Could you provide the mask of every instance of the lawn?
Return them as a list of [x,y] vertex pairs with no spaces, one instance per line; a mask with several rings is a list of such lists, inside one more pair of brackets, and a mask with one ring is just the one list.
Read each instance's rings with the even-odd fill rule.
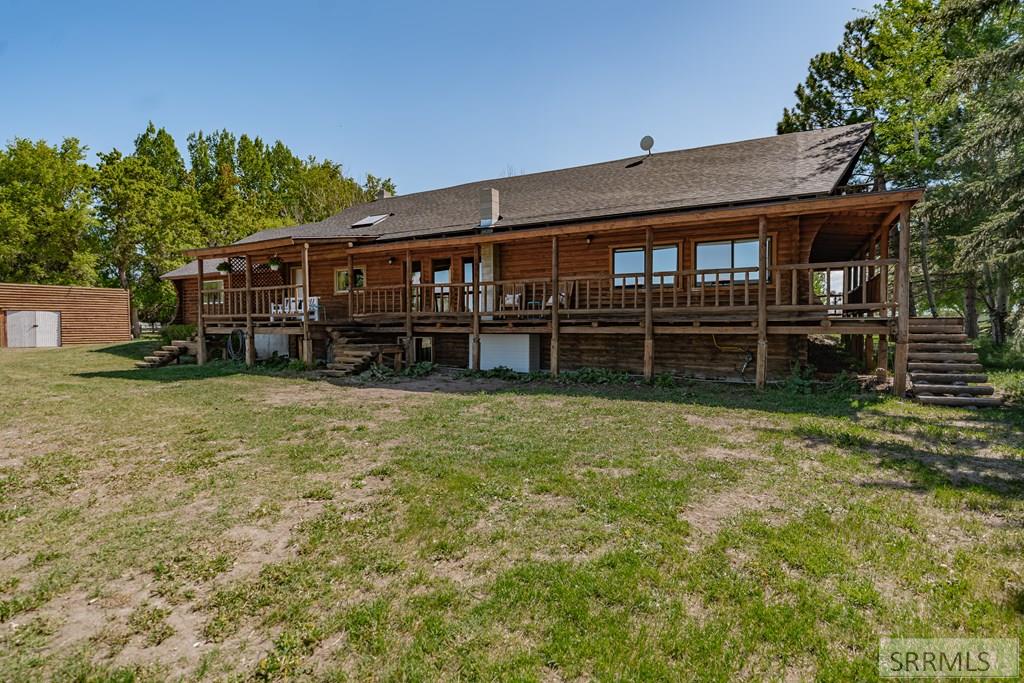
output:
[[881,397],[708,385],[594,387],[449,378],[337,384],[219,364],[134,370],[145,344],[0,353],[0,679],[193,680],[300,678],[318,680],[413,679],[607,680],[874,679],[879,635],[1024,637],[1024,412],[1015,408],[975,411],[926,407]]

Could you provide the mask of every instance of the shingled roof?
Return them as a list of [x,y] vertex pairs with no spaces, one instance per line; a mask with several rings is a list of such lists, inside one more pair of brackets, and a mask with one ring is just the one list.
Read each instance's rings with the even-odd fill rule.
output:
[[[495,231],[619,216],[827,195],[845,182],[871,131],[871,123],[836,128],[801,132],[683,150],[671,151],[558,170],[480,181],[446,188],[386,198],[349,208],[321,222],[260,231],[241,240],[240,244],[279,238],[305,239],[359,237],[379,241],[441,236],[476,231],[479,226],[479,197],[484,188],[496,188],[500,195],[500,218],[493,227]],[[352,228],[368,215],[389,214],[385,220],[368,227]]]

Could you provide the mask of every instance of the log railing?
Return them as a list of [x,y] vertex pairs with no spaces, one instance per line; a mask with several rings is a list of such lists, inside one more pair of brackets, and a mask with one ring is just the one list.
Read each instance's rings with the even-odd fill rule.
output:
[[[201,296],[204,318],[213,322],[245,319],[250,308],[253,320],[273,322],[288,322],[301,321],[303,317],[303,298],[301,285],[278,285],[250,288],[230,288],[203,291]],[[309,297],[310,305],[310,320],[318,320],[320,316],[318,297]]]
[[[758,304],[758,267],[653,272],[649,288],[642,273],[601,274],[561,277],[557,286],[560,314],[571,315],[618,313],[642,314],[649,289],[654,311],[735,313],[756,311]],[[765,300],[768,311],[824,313],[831,316],[850,315],[890,315],[895,306],[894,286],[896,258],[846,262],[774,265],[768,267]],[[481,281],[475,293],[471,283],[417,283],[410,287],[411,295],[406,294],[404,285],[361,288],[352,291],[353,314],[357,316],[391,315],[405,314],[407,295],[412,297],[412,317],[470,317],[479,300],[480,315],[495,318],[549,317],[556,291],[551,279]]]

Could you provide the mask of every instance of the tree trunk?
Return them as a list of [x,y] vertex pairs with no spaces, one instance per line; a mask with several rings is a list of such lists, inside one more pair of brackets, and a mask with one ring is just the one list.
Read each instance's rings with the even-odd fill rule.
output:
[[132,336],[137,339],[141,336],[141,326],[138,315],[138,311],[134,301],[133,292],[128,279],[127,271],[123,268],[119,268],[118,273],[119,285],[128,292],[129,300],[130,323]]
[[921,222],[921,250],[920,257],[923,280],[927,302],[933,318],[938,317],[938,313],[931,284],[928,260],[928,246],[930,227],[928,218],[925,216]]
[[976,339],[978,335],[977,285],[974,273],[968,273],[964,294],[964,327],[966,335],[971,339]]

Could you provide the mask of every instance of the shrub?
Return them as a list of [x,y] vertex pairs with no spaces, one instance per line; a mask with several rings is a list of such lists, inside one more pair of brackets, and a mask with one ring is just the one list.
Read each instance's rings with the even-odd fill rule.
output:
[[1004,393],[1006,401],[1018,405],[1024,405],[1024,373],[1011,379],[1005,387]]
[[782,386],[782,390],[786,393],[797,395],[807,395],[812,394],[814,369],[810,366],[794,363],[789,375]]
[[579,368],[581,369],[561,372],[557,380],[561,384],[595,384],[600,385],[632,383],[636,381],[635,377],[625,372],[600,368]]
[[432,362],[424,361],[423,362],[419,362],[401,371],[401,375],[405,377],[422,377],[431,374],[438,366]]
[[981,363],[989,368],[1011,370],[1024,370],[1024,349],[1020,341],[1008,343],[999,347],[988,338],[975,340],[975,346]]
[[187,324],[173,324],[165,326],[161,329],[161,336],[165,344],[169,344],[175,340],[190,340],[196,333],[197,329],[195,325]]

